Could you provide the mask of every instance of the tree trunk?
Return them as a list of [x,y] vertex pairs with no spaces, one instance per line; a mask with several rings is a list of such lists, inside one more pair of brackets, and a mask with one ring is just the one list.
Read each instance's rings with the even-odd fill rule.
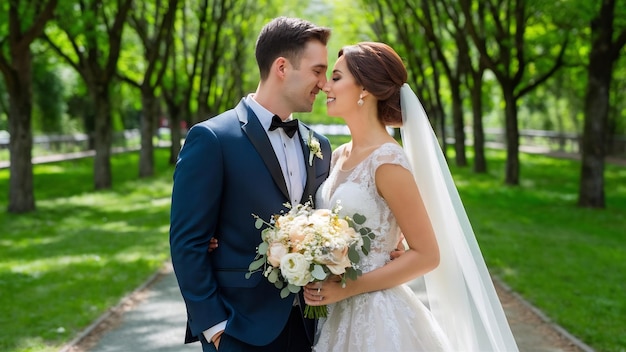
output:
[[[19,1],[10,1],[3,5],[3,12],[9,16],[3,16],[3,27],[8,30],[8,35],[0,41],[0,70],[5,80],[6,88],[9,94],[8,125],[10,137],[9,145],[10,159],[10,169],[8,211],[12,213],[22,213],[35,210],[35,204],[33,178],[32,155],[33,138],[31,129],[33,89],[32,76],[32,54],[30,46],[35,39],[41,35],[46,24],[53,16],[54,10],[57,4],[57,0],[51,0],[46,2],[41,2],[28,11],[20,11]],[[8,58],[4,55],[8,53]]]
[[505,170],[505,183],[509,185],[519,185],[519,175],[520,171],[519,156],[519,134],[516,101],[512,88],[502,83],[502,89],[505,101],[506,149],[506,157],[507,155]]
[[465,148],[465,136],[461,94],[460,89],[460,81],[450,79],[452,99],[452,115],[454,128],[455,146],[455,158],[457,166],[462,167],[467,167],[467,160]]
[[167,104],[169,119],[171,141],[169,161],[170,166],[176,164],[181,147],[181,141],[182,137],[181,128],[181,123],[183,120],[182,115],[182,110],[179,105],[169,101],[168,100]]
[[604,139],[606,132],[608,115],[610,82],[612,69],[612,62],[607,49],[611,46],[598,43],[594,43],[590,56],[590,61],[588,69],[588,82],[585,101],[585,108],[584,129],[582,143],[582,161],[578,205],[582,207],[597,208],[605,208],[604,178],[604,160],[606,153],[605,143]]
[[474,157],[474,173],[487,173],[487,164],[485,154],[485,139],[484,128],[482,118],[482,86],[483,86],[481,78],[474,74],[473,81],[473,85],[471,90],[472,102],[473,123]]
[[32,152],[33,140],[31,128],[32,92],[32,56],[30,50],[25,50],[21,56],[14,58],[14,70],[10,73],[14,74],[14,83],[7,86],[10,98],[9,104],[10,164],[9,197],[8,211],[12,213],[22,213],[35,210],[35,204],[33,180]]
[[154,150],[153,137],[156,127],[156,118],[158,113],[156,97],[154,95],[154,91],[148,87],[147,89],[142,89],[142,104],[141,129],[141,145],[139,165],[139,178],[149,177],[154,175]]
[[99,85],[90,89],[95,103],[96,115],[95,114],[94,143],[95,150],[94,167],[94,185],[96,190],[111,188],[112,184],[111,157],[112,133],[111,112],[109,96],[109,88],[105,85]]

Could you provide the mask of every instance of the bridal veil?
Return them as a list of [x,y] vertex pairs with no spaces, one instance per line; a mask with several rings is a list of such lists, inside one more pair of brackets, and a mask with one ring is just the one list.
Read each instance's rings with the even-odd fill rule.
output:
[[504,313],[463,205],[436,137],[421,103],[408,84],[404,84],[401,89],[401,105],[403,120],[401,131],[403,147],[410,161],[413,173],[425,205],[440,247],[440,266],[423,277],[427,303],[436,319],[449,338],[454,351],[519,351]]

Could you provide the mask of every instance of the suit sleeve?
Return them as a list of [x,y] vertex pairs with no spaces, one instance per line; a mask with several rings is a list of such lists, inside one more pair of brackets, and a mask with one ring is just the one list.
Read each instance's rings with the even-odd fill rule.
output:
[[178,159],[174,174],[170,220],[170,244],[172,261],[181,292],[187,308],[189,325],[194,336],[198,336],[203,331],[227,319],[228,315],[218,293],[218,286],[208,251],[209,241],[215,234],[219,213],[223,180],[222,159],[219,142],[216,136],[208,127],[201,124],[190,129]]

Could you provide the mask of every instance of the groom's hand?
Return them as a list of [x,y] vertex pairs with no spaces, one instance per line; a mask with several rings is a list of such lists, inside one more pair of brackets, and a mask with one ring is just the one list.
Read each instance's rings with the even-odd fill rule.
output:
[[218,246],[218,240],[214,237],[212,238],[211,239],[208,248],[208,252],[210,253],[214,251]]
[[394,250],[390,253],[390,256],[391,260],[395,259],[399,257],[406,252],[405,247],[403,242],[404,240],[404,236],[402,235]]

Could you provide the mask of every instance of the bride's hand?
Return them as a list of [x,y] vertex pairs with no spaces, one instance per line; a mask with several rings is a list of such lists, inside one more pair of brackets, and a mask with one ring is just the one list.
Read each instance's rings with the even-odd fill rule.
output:
[[342,288],[341,277],[337,276],[333,276],[322,282],[316,282],[308,284],[304,288],[304,293],[305,303],[310,306],[320,306],[335,303],[345,299],[351,296],[348,286]]

